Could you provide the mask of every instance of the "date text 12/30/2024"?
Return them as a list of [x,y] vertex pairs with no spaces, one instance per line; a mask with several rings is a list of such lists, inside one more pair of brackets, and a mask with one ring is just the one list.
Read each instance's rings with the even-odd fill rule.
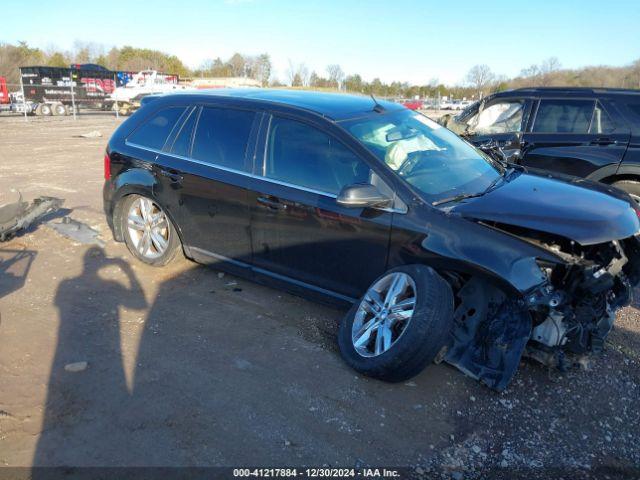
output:
[[245,477],[270,478],[402,478],[399,469],[378,468],[275,468],[238,468],[233,470],[233,476],[239,478]]

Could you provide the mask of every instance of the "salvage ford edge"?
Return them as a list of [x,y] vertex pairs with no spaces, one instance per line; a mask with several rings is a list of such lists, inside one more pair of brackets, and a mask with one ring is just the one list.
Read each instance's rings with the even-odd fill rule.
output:
[[295,292],[353,303],[339,327],[338,342],[344,361],[361,373],[387,381],[401,381],[419,373],[429,362],[444,360],[496,390],[505,389],[524,355],[563,369],[584,354],[601,350],[614,321],[616,310],[629,303],[632,289],[640,279],[639,214],[635,203],[624,193],[606,185],[528,172],[523,166],[502,165],[428,118],[396,104],[360,96],[277,90],[229,90],[168,95],[145,100],[141,109],[119,127],[109,141],[105,158],[104,208],[115,239],[124,242],[135,257],[149,265],[165,265],[182,249],[187,258]]

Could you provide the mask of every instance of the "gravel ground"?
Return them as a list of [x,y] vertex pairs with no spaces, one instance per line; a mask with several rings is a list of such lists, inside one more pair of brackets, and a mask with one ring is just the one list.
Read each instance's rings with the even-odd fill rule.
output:
[[[0,247],[0,466],[58,465],[170,465],[193,466],[222,465],[409,466],[413,478],[640,478],[639,398],[640,318],[636,305],[621,310],[604,354],[592,358],[586,368],[561,373],[524,360],[511,386],[499,395],[446,365],[433,365],[408,383],[391,385],[360,377],[341,363],[334,339],[343,310],[327,307],[181,260],[160,271],[135,262],[109,235],[101,210],[102,156],[106,140],[118,122],[109,115],[88,115],[77,119],[31,119],[26,125],[20,117],[0,117],[0,196],[17,187],[27,199],[47,194],[65,198],[65,214],[96,229],[105,248],[74,242],[44,224]],[[76,138],[95,129],[103,134],[103,138]]]

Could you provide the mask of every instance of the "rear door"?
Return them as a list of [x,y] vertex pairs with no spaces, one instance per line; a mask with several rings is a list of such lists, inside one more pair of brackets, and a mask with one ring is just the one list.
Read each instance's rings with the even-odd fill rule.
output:
[[257,158],[249,195],[254,269],[296,282],[337,293],[350,298],[358,298],[375,278],[385,271],[392,213],[368,208],[347,208],[336,204],[336,197],[342,187],[357,183],[376,183],[380,190],[391,195],[389,189],[362,159],[346,145],[323,129],[322,125],[297,118],[272,116],[259,143],[263,149]]
[[174,215],[182,229],[184,243],[200,261],[234,260],[247,264],[251,262],[251,246],[249,234],[249,214],[247,206],[247,190],[251,165],[248,159],[255,144],[253,140],[261,115],[252,110],[206,105],[194,106],[186,115],[178,129],[174,132],[156,161],[163,181],[163,195],[175,201]]
[[535,113],[523,137],[522,164],[529,167],[582,177],[586,177],[605,167],[615,168],[621,161],[629,140],[629,130],[623,123],[615,119],[611,111],[605,108],[605,102],[594,99],[544,98],[539,100]]

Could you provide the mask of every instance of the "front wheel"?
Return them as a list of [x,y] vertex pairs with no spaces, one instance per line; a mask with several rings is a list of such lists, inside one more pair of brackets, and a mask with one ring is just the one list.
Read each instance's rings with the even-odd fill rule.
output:
[[338,334],[338,343],[342,356],[351,367],[365,375],[392,382],[403,381],[421,372],[427,364],[431,362],[446,343],[453,324],[453,293],[447,282],[429,267],[421,265],[409,265],[392,269],[376,280],[358,303],[354,304],[341,323]]
[[181,244],[176,231],[169,218],[159,205],[150,198],[138,195],[130,195],[125,198],[122,208],[122,230],[127,247],[134,256],[146,264],[157,266],[162,266],[169,263],[175,256]]

